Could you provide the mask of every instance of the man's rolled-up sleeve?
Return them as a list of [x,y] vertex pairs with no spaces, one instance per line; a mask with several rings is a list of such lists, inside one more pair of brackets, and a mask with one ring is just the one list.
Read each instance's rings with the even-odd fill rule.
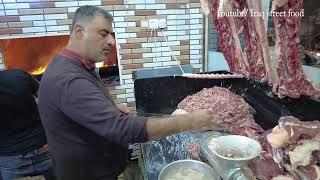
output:
[[82,126],[87,128],[98,135],[103,137],[110,141],[123,144],[141,142],[145,142],[148,138],[146,128],[146,124],[147,118],[143,117],[137,117],[125,115],[120,112],[112,102],[100,89],[95,86],[91,79],[79,78],[74,78],[65,85],[61,92],[62,96],[60,102],[60,109],[71,119]]

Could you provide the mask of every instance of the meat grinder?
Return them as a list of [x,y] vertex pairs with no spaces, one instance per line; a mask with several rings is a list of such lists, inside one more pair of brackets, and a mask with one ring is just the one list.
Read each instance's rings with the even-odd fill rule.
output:
[[207,138],[201,143],[200,149],[201,155],[207,159],[209,163],[213,166],[217,173],[221,176],[223,180],[246,180],[255,179],[253,174],[251,170],[248,166],[248,162],[252,159],[256,157],[261,153],[262,149],[260,143],[250,138],[244,136],[234,135],[225,135],[227,136],[211,137]]

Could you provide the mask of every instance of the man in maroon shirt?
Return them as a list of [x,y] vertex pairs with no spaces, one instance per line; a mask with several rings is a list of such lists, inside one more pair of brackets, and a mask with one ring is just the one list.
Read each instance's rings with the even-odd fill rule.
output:
[[201,110],[182,115],[177,115],[165,118],[150,118],[130,116],[127,109],[117,106],[112,99],[98,75],[94,73],[94,63],[103,61],[109,53],[114,42],[112,34],[112,17],[106,10],[93,6],[84,6],[77,9],[74,18],[69,42],[66,48],[53,58],[42,77],[39,92],[39,110],[46,133],[50,152],[52,154],[58,179],[65,180],[115,179],[125,169],[128,151],[128,143],[144,142],[148,140],[154,140],[178,132],[189,130],[203,130],[216,128],[212,114],[207,110]]

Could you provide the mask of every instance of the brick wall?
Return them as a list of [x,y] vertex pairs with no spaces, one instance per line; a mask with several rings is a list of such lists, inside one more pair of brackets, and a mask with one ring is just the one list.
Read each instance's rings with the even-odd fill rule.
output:
[[[148,68],[155,68],[172,66],[180,64],[192,64],[195,72],[199,72],[202,67],[203,47],[203,17],[201,13],[199,0],[92,0],[88,1],[36,0],[0,0],[0,37],[14,36],[35,35],[56,34],[68,32],[71,24],[73,15],[78,6],[87,5],[96,5],[110,11],[114,17],[114,29],[117,34],[117,40],[119,52],[121,79],[121,86],[111,87],[110,92],[117,103],[127,103],[133,110],[135,107],[135,102],[133,86],[132,73],[133,69]],[[152,31],[148,26],[149,19],[166,19],[167,27],[164,31],[168,41],[162,35],[161,31]],[[0,58],[0,70],[5,68]],[[168,45],[170,46],[177,59],[174,58]]]

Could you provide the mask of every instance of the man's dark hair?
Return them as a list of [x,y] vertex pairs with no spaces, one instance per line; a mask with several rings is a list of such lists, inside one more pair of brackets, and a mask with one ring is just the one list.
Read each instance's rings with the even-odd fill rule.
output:
[[84,22],[86,23],[91,21],[96,14],[101,15],[105,17],[108,20],[112,22],[113,22],[113,16],[106,10],[99,7],[88,5],[83,6],[79,7],[76,11],[73,19],[71,33],[74,29],[75,25],[79,22]]

